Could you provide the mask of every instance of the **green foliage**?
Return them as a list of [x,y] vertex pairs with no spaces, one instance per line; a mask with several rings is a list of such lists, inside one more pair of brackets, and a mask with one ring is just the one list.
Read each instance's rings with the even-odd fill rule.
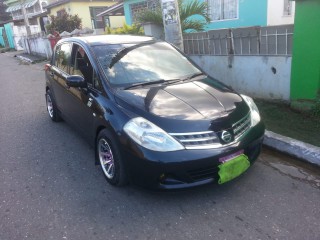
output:
[[4,3],[4,0],[0,0],[0,22],[1,22],[5,21],[3,22],[10,20],[11,18],[10,14],[5,11],[7,7]]
[[55,31],[59,32],[60,33],[64,31],[71,32],[75,29],[81,29],[82,25],[82,21],[77,14],[73,15],[68,14],[65,10],[61,15],[57,16],[52,15],[50,16],[51,20],[51,23],[47,25],[46,26],[47,31],[51,33],[52,33]]
[[147,9],[143,11],[138,15],[137,16],[137,21],[140,23],[153,23],[155,24],[163,27],[163,20],[162,11],[160,7],[157,7],[154,11],[152,10]]
[[107,28],[106,33],[107,34],[123,34],[140,35],[144,35],[143,29],[141,25],[137,25],[133,24],[134,25],[130,26],[124,23],[123,26],[123,27],[113,29],[109,27]]
[[[179,0],[179,11],[180,15],[181,27],[183,32],[194,32],[203,31],[206,24],[210,22],[210,19],[207,10],[207,2],[200,2],[195,0],[191,1],[185,0]],[[159,25],[163,27],[162,11],[160,7],[156,7],[155,11],[150,10],[146,10],[140,13],[137,18],[138,22],[143,23],[153,23]],[[195,19],[194,16],[201,17]]]

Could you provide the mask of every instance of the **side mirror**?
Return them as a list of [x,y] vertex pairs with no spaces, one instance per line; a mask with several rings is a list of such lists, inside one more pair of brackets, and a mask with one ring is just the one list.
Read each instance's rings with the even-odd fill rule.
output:
[[87,84],[85,80],[82,76],[76,75],[72,75],[66,78],[66,82],[67,86],[71,87],[75,87],[86,88],[87,86]]

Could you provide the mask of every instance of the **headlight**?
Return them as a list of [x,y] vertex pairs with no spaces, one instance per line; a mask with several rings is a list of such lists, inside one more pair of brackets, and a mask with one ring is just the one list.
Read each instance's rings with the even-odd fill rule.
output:
[[245,95],[241,95],[241,96],[245,101],[249,107],[251,111],[251,125],[253,126],[257,125],[260,121],[261,120],[258,108],[254,102],[252,98]]
[[164,152],[169,151],[175,151],[184,149],[184,147],[177,141],[163,130],[155,125],[149,121],[141,117],[137,117],[132,119],[125,124],[124,130],[135,142],[144,147],[151,150]]

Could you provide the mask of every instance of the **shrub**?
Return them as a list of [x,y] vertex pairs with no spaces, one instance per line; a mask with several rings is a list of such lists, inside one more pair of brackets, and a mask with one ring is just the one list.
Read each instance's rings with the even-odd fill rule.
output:
[[47,25],[46,26],[47,31],[51,33],[52,33],[55,31],[59,32],[60,33],[64,31],[71,32],[75,29],[81,29],[82,25],[82,21],[77,14],[73,15],[68,14],[66,11],[62,11],[64,12],[61,15],[57,16],[52,15],[50,16],[51,20],[51,23]]
[[144,35],[144,33],[143,29],[141,25],[137,25],[133,24],[132,26],[126,25],[128,24],[123,24],[123,27],[113,29],[109,27],[107,28],[106,33],[107,34],[125,34],[140,35]]

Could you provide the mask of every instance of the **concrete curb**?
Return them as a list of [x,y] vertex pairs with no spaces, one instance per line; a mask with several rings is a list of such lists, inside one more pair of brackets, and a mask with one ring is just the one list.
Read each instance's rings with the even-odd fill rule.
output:
[[24,62],[31,63],[31,64],[44,61],[47,60],[44,57],[32,55],[26,53],[23,53],[19,54],[14,55],[20,60]]
[[34,61],[27,57],[21,56],[22,55],[17,55],[17,58],[21,60],[22,61],[32,63],[34,63]]
[[279,151],[290,155],[298,158],[304,161],[320,166],[320,147],[319,147],[309,144],[293,139],[292,138],[283,136],[273,132],[266,130],[263,144]]

